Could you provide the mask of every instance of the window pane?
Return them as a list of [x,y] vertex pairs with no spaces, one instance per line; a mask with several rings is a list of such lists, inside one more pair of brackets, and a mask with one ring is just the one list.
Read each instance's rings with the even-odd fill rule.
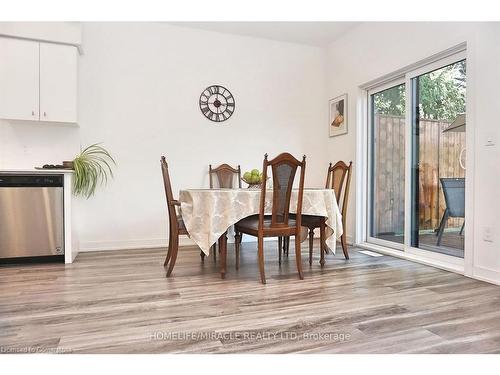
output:
[[371,163],[370,183],[371,187],[370,232],[371,237],[377,238],[400,243],[404,243],[404,218],[405,146],[405,85],[402,84],[371,95]]
[[464,60],[416,77],[412,81],[412,134],[412,233],[411,238],[412,246],[431,251],[459,257],[464,256],[464,238],[463,227],[465,220],[465,144],[466,62]]

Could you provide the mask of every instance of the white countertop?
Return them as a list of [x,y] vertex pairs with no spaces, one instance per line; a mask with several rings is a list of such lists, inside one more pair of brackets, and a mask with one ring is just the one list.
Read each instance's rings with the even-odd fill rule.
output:
[[31,168],[33,169],[0,169],[0,174],[4,173],[5,174],[70,174],[74,173],[74,170],[64,169],[37,169]]

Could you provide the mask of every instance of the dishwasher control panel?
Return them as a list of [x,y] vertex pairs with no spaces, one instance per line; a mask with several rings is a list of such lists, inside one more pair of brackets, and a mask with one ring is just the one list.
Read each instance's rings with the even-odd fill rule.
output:
[[63,187],[63,175],[0,175],[0,187]]

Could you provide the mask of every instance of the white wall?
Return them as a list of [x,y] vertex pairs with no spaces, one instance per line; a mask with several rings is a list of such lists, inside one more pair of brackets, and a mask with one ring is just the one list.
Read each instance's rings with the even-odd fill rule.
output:
[[[363,98],[359,86],[463,42],[467,42],[467,74],[468,94],[467,105],[468,117],[467,132],[473,132],[475,155],[468,151],[468,158],[473,159],[474,173],[473,220],[467,220],[467,236],[473,235],[473,253],[466,270],[469,275],[500,282],[500,252],[498,246],[500,230],[500,200],[496,198],[500,179],[500,171],[498,149],[499,133],[498,118],[500,75],[500,23],[364,23],[337,40],[328,48],[327,67],[327,97],[334,97],[346,92],[349,96],[348,108],[349,124],[349,135],[328,139],[328,158],[335,160],[341,158],[353,161],[356,168],[356,136],[358,124],[361,120],[357,113],[357,106]],[[354,188],[349,211],[348,224],[349,237],[354,238],[355,234],[355,190]],[[492,226],[494,233],[494,243],[482,241],[483,226]],[[494,147],[484,147],[487,137],[494,138],[498,144]]]
[[[320,186],[324,183],[325,155],[327,138],[325,94],[324,89],[325,51],[319,48],[191,29],[156,23],[85,23],[83,27],[83,45],[85,53],[79,61],[79,111],[80,137],[83,144],[102,142],[115,157],[118,163],[114,180],[90,200],[77,202],[80,222],[79,235],[82,249],[118,248],[151,245],[165,245],[167,233],[167,215],[159,161],[161,154],[167,156],[175,194],[180,188],[208,187],[208,163],[241,164],[243,170],[262,167],[263,154],[267,152],[271,157],[286,150],[299,157],[307,154],[306,186]],[[214,83],[224,85],[234,94],[237,110],[227,122],[217,124],[203,118],[198,106],[198,99],[203,89]]]

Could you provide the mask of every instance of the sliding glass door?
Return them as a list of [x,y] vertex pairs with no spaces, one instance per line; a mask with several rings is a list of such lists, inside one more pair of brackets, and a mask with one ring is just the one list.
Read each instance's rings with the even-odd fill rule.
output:
[[405,122],[405,83],[393,83],[387,87],[372,91],[369,96],[370,118],[370,167],[369,199],[370,203],[369,236],[374,240],[379,240],[402,244],[404,243],[405,203],[404,199],[405,195]]
[[465,145],[466,127],[465,123],[466,81],[466,61],[462,60],[411,78],[412,155],[411,226],[411,247],[462,258],[464,257],[465,191]]
[[371,89],[368,93],[368,152],[367,241],[377,244],[430,257],[463,258],[465,237],[465,197],[466,75],[465,52],[460,52],[403,74],[401,78]]

